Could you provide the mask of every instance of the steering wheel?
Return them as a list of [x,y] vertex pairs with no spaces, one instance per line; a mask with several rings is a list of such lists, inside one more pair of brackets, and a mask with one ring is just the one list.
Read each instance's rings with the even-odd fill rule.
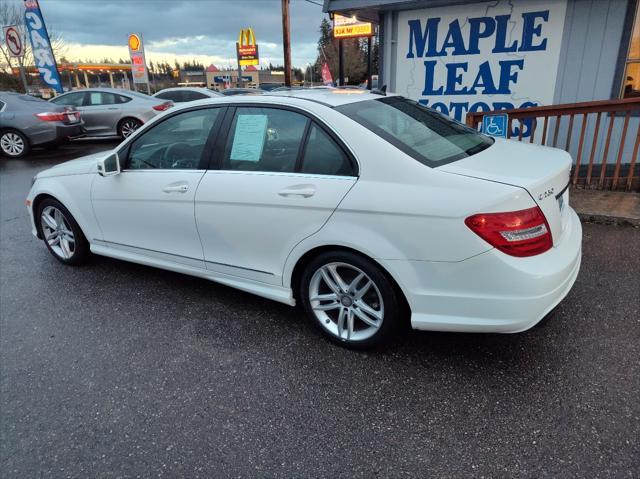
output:
[[175,143],[168,146],[163,153],[163,164],[168,164],[171,169],[186,169],[193,168],[198,165],[194,165],[196,160],[193,157],[193,149],[188,143]]

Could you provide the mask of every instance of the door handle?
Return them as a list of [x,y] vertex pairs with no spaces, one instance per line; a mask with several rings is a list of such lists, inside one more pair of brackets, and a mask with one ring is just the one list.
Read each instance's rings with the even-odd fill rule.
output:
[[109,107],[108,110],[118,110],[118,108],[116,107]]
[[306,184],[296,185],[284,189],[278,192],[278,195],[285,197],[290,197],[294,196],[307,198],[312,196],[315,194],[316,190],[314,185]]
[[188,184],[179,184],[175,185],[169,185],[165,187],[164,187],[162,191],[166,193],[170,193],[174,192],[185,193],[187,192],[189,188]]

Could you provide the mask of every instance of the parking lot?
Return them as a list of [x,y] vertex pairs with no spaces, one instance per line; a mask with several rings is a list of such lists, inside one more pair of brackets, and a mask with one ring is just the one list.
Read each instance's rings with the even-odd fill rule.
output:
[[43,244],[32,236],[23,202],[35,172],[62,161],[115,146],[117,142],[86,140],[51,151],[35,151],[25,160],[0,160],[0,264],[2,477],[400,477],[637,477],[640,472],[640,228],[585,224],[583,267],[573,290],[545,324],[518,335],[482,335],[406,332],[384,349],[363,353],[341,349],[322,339],[304,322],[301,311],[200,279],[100,257],[77,269],[55,262]]

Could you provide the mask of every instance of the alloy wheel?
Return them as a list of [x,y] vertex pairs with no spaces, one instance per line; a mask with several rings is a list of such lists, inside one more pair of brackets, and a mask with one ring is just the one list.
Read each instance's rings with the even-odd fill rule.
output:
[[0,147],[5,154],[12,156],[18,156],[22,154],[25,148],[25,144],[23,138],[16,133],[12,132],[5,132],[0,139]]
[[322,265],[311,277],[309,288],[309,300],[315,317],[326,330],[341,340],[346,341],[361,341],[369,338],[376,334],[382,325],[384,318],[384,305],[381,292],[372,279],[360,269],[350,264],[339,262],[335,262]]
[[76,240],[68,221],[61,210],[53,206],[46,206],[41,213],[41,224],[44,237],[53,252],[59,257],[66,260],[70,259],[73,255],[75,251]]
[[121,132],[123,137],[126,138],[139,128],[140,124],[140,123],[134,120],[127,120],[121,124]]

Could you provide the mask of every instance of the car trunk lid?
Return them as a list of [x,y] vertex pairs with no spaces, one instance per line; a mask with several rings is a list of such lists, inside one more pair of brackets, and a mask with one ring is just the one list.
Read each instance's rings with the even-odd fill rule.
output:
[[561,150],[531,144],[519,143],[513,140],[496,139],[492,146],[470,157],[438,167],[440,171],[521,187],[527,191],[544,214],[550,227],[554,245],[558,244],[568,223],[568,188],[571,164],[571,158],[569,154]]

